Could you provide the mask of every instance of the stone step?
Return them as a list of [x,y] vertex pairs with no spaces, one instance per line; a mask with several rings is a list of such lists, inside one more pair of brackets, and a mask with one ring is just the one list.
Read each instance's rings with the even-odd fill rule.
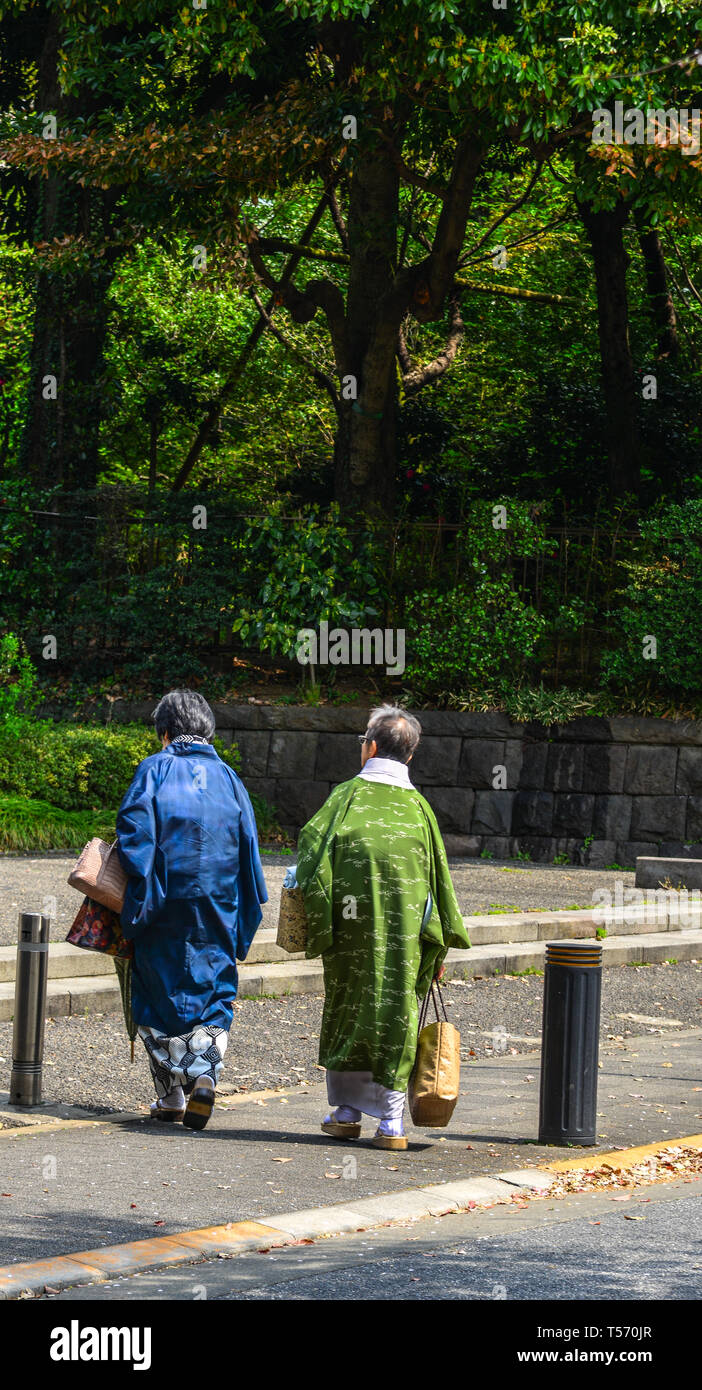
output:
[[[468,952],[453,950],[449,952],[446,963],[446,978],[459,980],[501,974],[516,974],[530,970],[543,970],[546,942],[532,941],[476,945]],[[674,933],[669,932],[633,934],[623,937],[609,937],[603,941],[603,965],[610,966],[638,963],[653,963],[667,960],[686,961],[702,959],[702,931],[685,930]],[[285,963],[242,964],[239,970],[239,997],[270,995],[277,997],[288,994],[323,994],[323,972],[321,962],[295,959]],[[47,1016],[58,1017],[73,1014],[119,1011],[121,1006],[117,979],[100,977],[69,977],[49,980],[47,991]],[[0,983],[0,1022],[11,1020],[14,1008],[14,985],[10,982]]]
[[[589,909],[572,911],[496,913],[463,917],[473,947],[496,946],[505,943],[523,943],[562,939],[586,939],[595,937],[599,923]],[[113,975],[112,959],[100,953],[75,947],[63,942],[51,942],[49,954],[49,980]],[[653,908],[644,906],[625,907],[627,921],[616,921],[607,927],[607,937],[679,932],[674,899],[671,906],[665,902],[660,906],[654,901]],[[262,925],[256,934],[245,967],[267,964],[289,965],[293,962],[305,960],[304,953],[290,955],[276,944],[277,927]],[[0,947],[0,984],[15,980],[16,946]],[[685,929],[702,930],[702,912],[692,911]]]
[[688,890],[700,890],[702,886],[702,858],[671,858],[647,856],[639,856],[636,860],[636,871],[635,882],[638,889],[657,889],[662,884],[669,884],[676,890],[682,887]]

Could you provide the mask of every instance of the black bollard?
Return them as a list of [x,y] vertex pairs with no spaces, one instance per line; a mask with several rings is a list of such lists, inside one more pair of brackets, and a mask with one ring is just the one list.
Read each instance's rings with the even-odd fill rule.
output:
[[47,986],[50,916],[37,912],[21,912],[19,918],[19,933],[17,955],[13,1036],[13,1056],[10,1086],[10,1102],[18,1105],[33,1106],[41,1103],[46,991]]
[[596,1143],[596,1117],[602,964],[602,946],[597,940],[563,941],[546,944],[540,1089],[539,1143],[592,1145]]

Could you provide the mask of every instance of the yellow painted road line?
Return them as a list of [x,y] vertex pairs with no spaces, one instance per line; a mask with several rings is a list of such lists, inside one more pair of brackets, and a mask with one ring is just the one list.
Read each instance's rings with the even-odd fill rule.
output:
[[623,1150],[605,1153],[594,1153],[589,1157],[560,1160],[546,1165],[547,1171],[563,1172],[598,1169],[606,1165],[615,1170],[623,1170],[631,1167],[649,1157],[675,1147],[702,1149],[702,1135],[698,1134],[658,1142]]

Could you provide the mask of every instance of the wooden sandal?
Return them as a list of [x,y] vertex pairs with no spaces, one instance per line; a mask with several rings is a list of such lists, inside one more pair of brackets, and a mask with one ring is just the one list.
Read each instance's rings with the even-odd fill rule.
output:
[[158,1099],[151,1103],[150,1110],[150,1118],[154,1119],[161,1122],[167,1122],[172,1123],[184,1120],[185,1110],[181,1108],[167,1107],[163,1105],[161,1100]]
[[211,1116],[215,1103],[215,1086],[210,1082],[206,1086],[201,1080],[196,1082],[190,1094],[183,1119],[184,1126],[194,1130],[201,1130],[205,1128]]

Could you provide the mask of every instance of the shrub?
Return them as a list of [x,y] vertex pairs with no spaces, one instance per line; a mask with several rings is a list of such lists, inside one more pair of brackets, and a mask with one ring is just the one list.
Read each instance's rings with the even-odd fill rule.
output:
[[[667,505],[658,515],[641,522],[641,533],[650,557],[626,563],[630,581],[622,594],[623,604],[614,616],[619,640],[614,650],[607,653],[602,664],[605,681],[613,688],[628,690],[632,685],[640,687],[645,683],[666,691],[690,693],[702,691],[702,647],[699,640],[699,616],[702,600],[702,500],[692,500],[680,505]],[[644,656],[645,640],[655,638],[656,656]]]
[[0,731],[16,738],[23,732],[28,721],[27,712],[37,700],[36,686],[37,682],[34,667],[21,642],[13,633],[7,633],[0,638]]
[[479,683],[499,684],[511,676],[516,680],[533,656],[545,629],[545,620],[511,588],[509,581],[481,578],[472,590],[462,587],[443,594],[426,592],[409,606],[406,623],[408,660],[405,675],[410,688],[427,695],[455,691]]
[[[159,750],[160,744],[154,730],[141,725],[105,726],[77,726],[46,721],[35,721],[27,725],[24,736],[19,740],[0,725],[0,792],[12,793],[21,797],[41,800],[67,811],[77,811],[118,806],[139,763],[147,756]],[[224,747],[218,738],[213,742],[221,757],[235,768],[238,762],[238,749]]]

